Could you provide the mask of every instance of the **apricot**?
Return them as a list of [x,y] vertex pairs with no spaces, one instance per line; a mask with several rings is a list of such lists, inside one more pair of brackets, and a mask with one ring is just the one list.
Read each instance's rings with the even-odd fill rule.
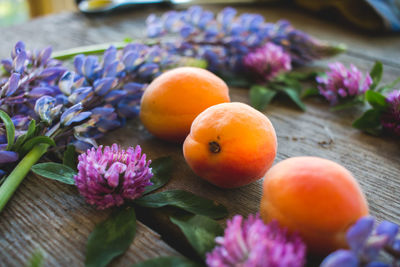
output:
[[355,223],[359,218],[368,214],[368,207],[366,199],[359,185],[350,172],[340,165],[332,161],[316,157],[293,157],[280,162],[271,168],[267,173],[264,180],[260,211],[261,216],[266,223],[272,220],[276,220],[290,231],[299,233],[307,245],[308,252],[318,255],[324,255],[337,249],[346,247],[345,235],[348,227]]
[[141,102],[140,119],[149,132],[162,139],[175,142],[182,142],[189,133],[191,124],[198,114],[207,108],[213,105],[230,101],[228,87],[224,81],[212,73],[204,69],[192,67],[181,67],[166,72],[155,79],[146,89],[142,97]]
[[224,103],[210,107],[198,115],[192,124],[190,132],[185,141],[183,147],[183,151],[186,162],[197,175],[215,185],[224,188],[233,188],[243,186],[255,181],[263,177],[272,164],[276,155],[277,145],[277,141],[274,127],[266,116],[248,105],[241,103]]

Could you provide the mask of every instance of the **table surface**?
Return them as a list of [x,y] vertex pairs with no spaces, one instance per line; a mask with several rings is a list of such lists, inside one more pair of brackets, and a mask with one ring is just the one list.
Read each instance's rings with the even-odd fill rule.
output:
[[[332,112],[324,101],[317,99],[306,100],[308,111],[302,112],[283,99],[272,103],[265,112],[275,126],[279,145],[275,163],[292,156],[309,155],[322,157],[336,161],[350,170],[358,180],[368,199],[371,213],[380,220],[387,219],[400,224],[400,164],[399,141],[392,138],[383,139],[367,135],[352,128],[350,123],[360,114],[353,111]],[[40,249],[46,253],[46,266],[83,266],[86,239],[95,224],[105,219],[110,211],[99,211],[88,205],[73,187],[30,175],[25,180],[1,215],[0,224],[0,266],[20,266],[27,262],[33,252]],[[19,40],[23,40],[29,48],[41,48],[52,44],[55,51],[81,46],[122,40],[127,37],[138,38],[143,37],[144,21],[149,12],[162,12],[166,10],[146,9],[111,16],[90,18],[74,13],[67,13],[41,18],[22,25],[0,29],[0,58],[8,57],[13,45]],[[368,71],[377,59],[384,63],[384,82],[390,82],[400,75],[400,36],[373,36],[355,31],[349,27],[321,20],[299,10],[277,7],[241,6],[239,12],[258,12],[263,14],[268,21],[276,21],[282,18],[289,19],[295,27],[328,41],[348,44],[348,51],[334,59],[348,64],[353,63],[363,71]],[[169,144],[155,139],[143,127],[137,119],[131,119],[125,128],[114,131],[100,142],[104,144],[119,143],[124,146],[140,144],[151,159],[171,154],[177,164],[172,179],[163,189],[183,189],[220,202],[228,207],[230,215],[254,213],[258,211],[262,188],[262,180],[238,189],[224,190],[211,185],[195,176],[184,161],[180,145]],[[124,266],[161,255],[192,255],[181,234],[160,211],[139,210],[138,217],[140,221],[135,240],[127,253],[112,262],[112,266]],[[231,88],[231,100],[249,103],[248,90]],[[324,66],[328,61],[319,61],[316,65]],[[217,5],[213,10],[218,11],[223,7]]]

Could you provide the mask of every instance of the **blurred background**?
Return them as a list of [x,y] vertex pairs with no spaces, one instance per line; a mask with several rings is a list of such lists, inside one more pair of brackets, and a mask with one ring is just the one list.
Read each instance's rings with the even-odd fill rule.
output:
[[77,10],[76,5],[74,0],[0,0],[0,26],[6,26],[16,24],[27,21],[31,18],[53,13],[57,13],[65,11],[73,11]]
[[[0,27],[21,23],[33,18],[49,14],[67,11],[77,11],[80,9],[87,13],[91,13],[91,9],[96,9],[100,8],[102,12],[94,11],[97,13],[112,13],[116,9],[126,9],[138,6],[137,2],[150,2],[182,4],[204,4],[217,3],[227,5],[232,5],[236,3],[259,4],[264,4],[285,5],[289,8],[295,8],[301,12],[308,12],[308,14],[318,16],[322,19],[334,21],[336,23],[340,23],[344,22],[355,27],[355,29],[362,29],[371,32],[400,32],[400,0],[141,0],[35,0],[0,0]],[[79,9],[77,2],[82,2]]]

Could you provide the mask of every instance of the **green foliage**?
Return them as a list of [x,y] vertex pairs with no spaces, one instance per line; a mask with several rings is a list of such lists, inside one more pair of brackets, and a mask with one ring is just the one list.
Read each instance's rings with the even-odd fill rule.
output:
[[387,109],[388,105],[386,101],[386,98],[381,94],[377,92],[370,90],[369,90],[365,93],[365,97],[368,102],[372,107],[376,109],[381,110]]
[[284,74],[278,75],[274,80],[269,82],[264,85],[266,86],[258,85],[253,85],[250,90],[249,93],[250,102],[253,107],[259,110],[264,110],[273,99],[276,95],[281,94],[285,95],[298,107],[304,112],[307,108],[300,98],[304,97],[302,85],[299,81],[306,81],[304,80],[314,79],[317,74],[316,72],[305,73],[297,72],[290,72]]
[[35,120],[32,120],[29,125],[26,133],[18,137],[12,149],[12,150],[17,151],[19,151],[22,146],[26,141],[30,139],[35,135],[36,131],[36,124]]
[[316,71],[306,72],[290,71],[292,72],[288,72],[286,75],[288,78],[293,79],[299,81],[315,81],[316,77],[321,75],[324,73]]
[[153,174],[154,174],[151,180],[153,184],[153,185],[146,187],[144,194],[147,194],[153,191],[158,189],[168,183],[171,178],[171,176],[173,168],[173,161],[171,157],[161,157],[156,159],[152,162],[150,166],[152,169]]
[[88,238],[85,263],[85,267],[102,267],[107,265],[114,258],[122,254],[128,249],[134,238],[136,231],[136,216],[133,208],[124,208],[114,211],[109,217],[109,218],[97,225]]
[[75,183],[74,180],[74,175],[76,175],[76,171],[69,167],[65,165],[57,163],[52,162],[49,162],[45,163],[40,163],[33,166],[32,166],[31,170],[36,174],[49,179],[56,180],[62,182],[66,184],[72,185]]
[[31,257],[27,265],[25,266],[30,267],[40,267],[44,265],[44,261],[45,257],[42,251],[41,250],[37,250],[39,251],[34,252]]
[[380,121],[381,115],[381,110],[373,109],[369,109],[371,110],[366,111],[362,116],[353,122],[353,127],[371,134],[375,135],[379,135],[381,132],[381,125]]
[[380,61],[376,61],[373,67],[370,72],[370,76],[371,76],[373,82],[370,87],[369,89],[372,90],[374,90],[379,84],[382,78],[383,70],[383,65]]
[[78,162],[76,153],[75,148],[73,145],[68,145],[64,153],[63,158],[63,165],[67,166],[76,171],[77,169],[77,164]]
[[215,237],[223,235],[223,229],[218,222],[205,216],[199,215],[186,215],[175,215],[170,217],[170,220],[180,228],[186,237],[189,242],[199,255],[204,258],[206,253],[211,251],[215,246]]
[[388,104],[385,97],[381,93],[376,91],[368,90],[365,94],[365,98],[372,108],[366,111],[360,118],[356,119],[353,123],[353,127],[373,135],[378,135],[382,133],[382,129],[381,120],[382,115],[388,108]]
[[167,206],[171,206],[182,209],[190,213],[202,215],[210,217],[216,219],[222,218],[228,215],[227,209],[222,205],[212,200],[201,197],[193,194],[193,193],[181,190],[169,190],[144,196],[134,201],[139,206],[150,208],[159,208]]
[[311,88],[308,88],[302,92],[301,97],[301,98],[305,98],[313,96],[319,96],[320,94],[318,88],[314,87],[309,87]]
[[383,86],[376,90],[377,91],[381,93],[383,93],[387,91],[392,90],[400,81],[400,77],[399,77],[391,83]]
[[343,101],[339,104],[334,106],[329,110],[333,111],[337,111],[346,109],[354,107],[358,105],[364,104],[364,97],[356,97],[354,98],[353,98]]
[[260,111],[265,110],[265,109],[275,96],[276,96],[277,92],[268,88],[264,86],[256,85],[255,85],[250,88],[249,94],[251,106]]
[[302,102],[301,97],[299,91],[293,88],[289,87],[282,87],[281,90],[283,92],[303,111],[307,110],[306,109],[306,107],[304,103]]
[[7,141],[7,145],[6,150],[11,150],[14,144],[15,134],[15,128],[13,123],[11,119],[7,113],[1,110],[0,111],[0,119],[2,120],[6,130]]
[[42,143],[47,144],[52,146],[56,146],[56,145],[53,139],[49,137],[45,136],[37,136],[30,139],[24,143],[21,149],[21,153],[24,154],[28,152],[35,146]]

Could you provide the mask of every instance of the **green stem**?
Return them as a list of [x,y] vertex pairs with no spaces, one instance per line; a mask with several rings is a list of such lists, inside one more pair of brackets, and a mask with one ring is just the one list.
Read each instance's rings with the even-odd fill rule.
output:
[[[56,52],[53,53],[52,56],[55,59],[61,60],[65,60],[80,54],[86,54],[84,55],[93,54],[97,54],[105,52],[112,44],[114,46],[118,49],[122,49],[129,43],[127,42],[116,42],[114,43],[108,43],[92,45],[79,47],[74,48]],[[147,45],[154,45],[158,43],[160,41],[156,40],[135,40],[133,41],[137,43],[141,43]]]
[[0,187],[0,212],[1,212],[19,185],[28,173],[33,165],[40,159],[43,154],[45,154],[49,146],[48,144],[38,144],[29,152],[25,156],[18,164],[6,179]]

